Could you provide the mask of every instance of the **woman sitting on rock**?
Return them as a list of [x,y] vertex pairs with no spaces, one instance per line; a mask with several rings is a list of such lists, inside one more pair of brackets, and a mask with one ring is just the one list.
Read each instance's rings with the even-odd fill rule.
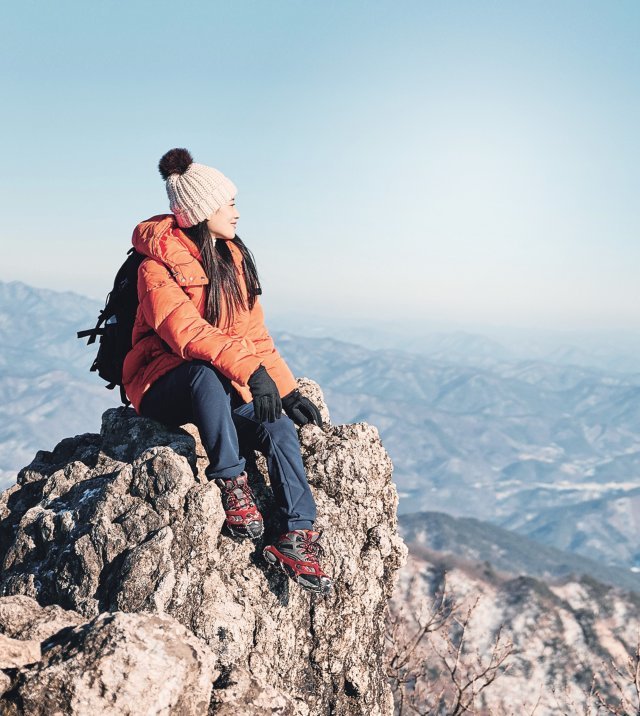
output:
[[146,256],[138,271],[139,306],[132,336],[132,347],[123,364],[123,382],[128,398],[138,414],[172,426],[193,422],[198,428],[209,462],[205,475],[220,487],[228,530],[237,537],[262,538],[264,527],[245,469],[245,459],[240,455],[239,438],[265,455],[276,504],[279,538],[263,550],[264,559],[286,571],[304,589],[327,594],[332,584],[318,562],[320,532],[313,530],[316,508],[303,465],[295,424],[322,423],[318,407],[299,393],[294,375],[278,352],[264,324],[264,316],[258,297],[261,291],[253,255],[234,231],[239,217],[235,202],[236,186],[217,169],[193,162],[187,149],[172,149],[160,159],[159,170],[165,182],[172,214],[157,215],[137,225],[131,238],[135,250]]

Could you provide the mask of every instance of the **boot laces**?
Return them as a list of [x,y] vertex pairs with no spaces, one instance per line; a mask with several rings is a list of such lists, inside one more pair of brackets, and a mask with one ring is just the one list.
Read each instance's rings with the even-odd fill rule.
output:
[[[253,506],[253,497],[249,483],[239,484],[234,482],[233,487],[227,488],[226,493],[227,509],[234,510],[244,509]],[[242,495],[237,494],[238,489],[241,491]]]
[[316,541],[312,541],[309,535],[305,532],[302,538],[302,542],[300,548],[301,553],[307,558],[307,561],[318,563],[318,558],[323,552],[321,545]]

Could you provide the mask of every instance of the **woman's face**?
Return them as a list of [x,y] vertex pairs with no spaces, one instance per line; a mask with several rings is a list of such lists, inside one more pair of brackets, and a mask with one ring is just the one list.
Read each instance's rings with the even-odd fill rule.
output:
[[214,213],[207,218],[207,226],[213,238],[221,238],[230,240],[235,237],[236,224],[239,218],[239,214],[236,207],[234,196],[227,204],[222,206]]

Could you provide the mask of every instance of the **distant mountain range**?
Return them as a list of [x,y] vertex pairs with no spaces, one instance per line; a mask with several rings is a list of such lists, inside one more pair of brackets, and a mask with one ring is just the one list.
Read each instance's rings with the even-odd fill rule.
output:
[[615,330],[592,332],[488,326],[471,330],[462,326],[454,327],[435,320],[399,316],[396,320],[365,319],[357,320],[335,314],[329,320],[324,316],[289,313],[285,314],[272,314],[270,320],[272,328],[311,338],[332,338],[362,345],[370,348],[395,350],[427,356],[431,359],[460,365],[481,366],[492,366],[502,362],[540,361],[557,365],[579,366],[599,369],[609,374],[626,373],[640,373],[640,332]]
[[[311,377],[322,386],[334,423],[365,421],[377,427],[394,464],[394,477],[401,495],[399,512],[437,511],[460,517],[471,517],[516,531],[543,544],[626,569],[640,569],[640,374],[606,371],[585,365],[516,358],[498,342],[470,334],[437,335],[429,355],[390,349],[374,349],[329,337],[303,337],[286,331],[272,332],[276,344],[296,375]],[[88,371],[97,349],[76,338],[76,331],[93,325],[102,304],[76,294],[36,289],[20,282],[0,283],[0,417],[0,478],[7,485],[40,448],[51,449],[62,437],[99,430],[101,412],[120,403],[118,393],[105,390],[103,381]],[[564,358],[572,352],[570,346],[563,351]]]
[[76,331],[95,325],[98,311],[104,305],[74,293],[37,289],[20,282],[0,282],[0,436],[0,488],[14,481],[18,470],[31,461],[38,449],[51,449],[64,437],[85,432],[99,432],[101,412],[120,403],[118,394],[104,389],[104,383],[88,371],[97,351],[86,347],[86,340],[76,339]]
[[430,510],[489,521],[533,537],[540,542],[622,567],[640,567],[640,375],[609,374],[597,369],[537,361],[495,362],[489,367],[474,367],[391,350],[372,350],[329,339],[304,338],[280,333],[278,344],[297,375],[307,375],[321,383],[335,422],[365,421],[376,425],[395,465],[394,478],[400,489],[400,512]]
[[472,518],[455,518],[444,513],[434,512],[420,512],[399,515],[399,531],[412,553],[418,555],[432,552],[477,564],[485,564],[488,571],[533,577],[550,583],[571,578],[579,579],[585,576],[606,584],[637,593],[640,603],[640,573],[619,567],[613,567],[572,553],[547,546],[509,530]]

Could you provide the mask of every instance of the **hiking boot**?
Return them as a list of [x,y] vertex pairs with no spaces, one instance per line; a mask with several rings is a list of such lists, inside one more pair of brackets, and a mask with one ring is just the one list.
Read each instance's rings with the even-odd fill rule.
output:
[[281,569],[303,588],[309,591],[325,595],[329,593],[332,586],[332,582],[322,569],[318,561],[318,553],[322,549],[318,541],[322,532],[305,529],[297,529],[285,533],[280,536],[274,545],[268,545],[263,550],[263,555],[268,563]]
[[255,498],[249,485],[247,473],[243,471],[238,477],[231,479],[216,478],[215,481],[221,491],[223,508],[226,514],[226,519],[225,523],[230,532],[235,536],[256,539],[260,538],[264,532],[264,525],[262,516],[255,503]]

